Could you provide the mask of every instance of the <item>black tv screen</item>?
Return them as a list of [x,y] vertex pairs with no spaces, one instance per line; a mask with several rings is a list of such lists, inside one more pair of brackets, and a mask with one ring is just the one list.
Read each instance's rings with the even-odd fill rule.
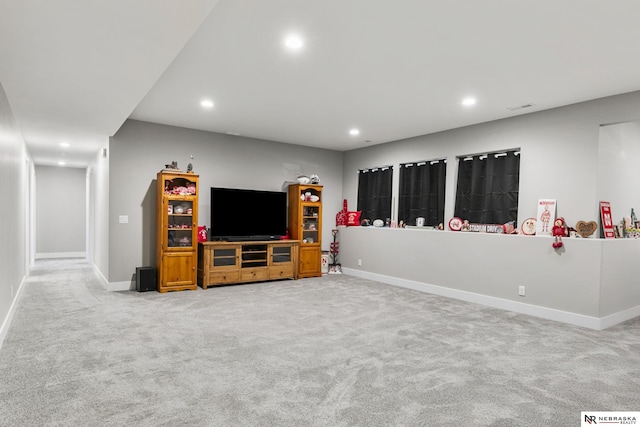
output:
[[227,188],[211,187],[211,203],[210,207],[211,215],[210,240],[271,240],[278,239],[287,233],[287,193],[282,192]]

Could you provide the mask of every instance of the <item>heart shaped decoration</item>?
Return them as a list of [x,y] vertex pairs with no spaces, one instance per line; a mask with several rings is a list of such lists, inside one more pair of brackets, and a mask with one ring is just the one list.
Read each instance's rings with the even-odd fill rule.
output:
[[576,225],[576,230],[579,235],[584,238],[588,237],[594,233],[596,231],[597,227],[597,223],[594,221],[584,222],[586,221],[578,221]]

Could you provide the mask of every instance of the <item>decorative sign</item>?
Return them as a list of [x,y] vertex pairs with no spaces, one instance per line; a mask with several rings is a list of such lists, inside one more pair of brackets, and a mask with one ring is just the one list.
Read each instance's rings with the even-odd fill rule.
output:
[[360,221],[361,211],[347,211],[347,221],[346,225],[349,226],[358,226],[360,225]]
[[541,235],[551,235],[551,229],[555,220],[556,210],[556,199],[540,199],[538,203],[538,207],[536,220],[536,234]]
[[536,233],[536,222],[537,222],[535,218],[529,218],[525,220],[524,220],[521,226],[521,233],[524,235],[535,235]]
[[321,259],[321,273],[324,274],[328,273],[329,269],[329,254],[323,253],[322,252]]
[[597,228],[597,224],[595,221],[591,221],[587,222],[581,220],[577,222],[575,227],[577,232],[581,237],[586,238],[590,236],[595,232]]
[[471,223],[468,227],[468,231],[475,232],[495,233],[498,234],[505,234],[506,230],[505,229],[505,225],[501,224],[479,224]]
[[457,217],[452,217],[454,218],[451,218],[448,225],[449,225],[450,230],[455,231],[459,231],[462,229],[463,225],[463,221],[461,218]]
[[605,239],[610,238],[615,238],[615,234],[614,229],[612,218],[610,203],[604,201],[600,201],[601,224]]

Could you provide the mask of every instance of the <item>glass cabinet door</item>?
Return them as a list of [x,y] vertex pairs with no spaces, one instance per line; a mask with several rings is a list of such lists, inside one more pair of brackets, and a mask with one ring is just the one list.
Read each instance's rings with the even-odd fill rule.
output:
[[319,222],[318,224],[319,216],[319,206],[303,206],[302,231],[302,243],[315,243],[319,242]]
[[236,246],[231,248],[213,248],[213,267],[237,267],[237,250]]
[[172,200],[168,200],[167,242],[167,247],[193,247],[193,202],[188,200]]
[[271,256],[271,264],[286,263],[290,263],[292,260],[292,248],[289,244],[288,246],[273,246]]

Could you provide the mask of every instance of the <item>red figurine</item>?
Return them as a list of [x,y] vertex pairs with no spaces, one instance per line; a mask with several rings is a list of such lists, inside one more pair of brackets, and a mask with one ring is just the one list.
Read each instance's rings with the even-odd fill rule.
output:
[[552,234],[554,237],[554,243],[552,244],[553,248],[559,248],[563,246],[562,237],[567,236],[567,229],[565,221],[563,217],[558,217],[554,222],[552,229]]

